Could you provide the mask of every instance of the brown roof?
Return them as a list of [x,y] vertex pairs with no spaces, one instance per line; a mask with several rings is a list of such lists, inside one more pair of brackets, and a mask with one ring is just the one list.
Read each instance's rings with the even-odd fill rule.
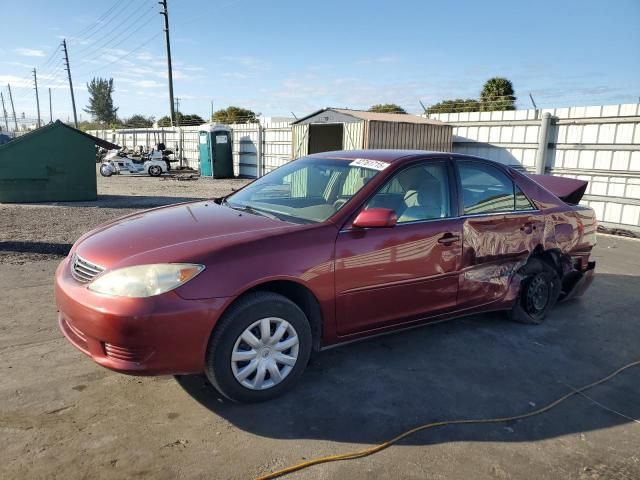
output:
[[382,113],[348,109],[330,108],[327,110],[331,110],[365,120],[410,123],[421,124],[444,125],[444,122],[409,114],[387,113]]
[[438,152],[423,150],[395,149],[360,149],[358,150],[353,150],[333,151],[310,154],[309,157],[328,158],[338,160],[348,160],[361,159],[376,160],[391,163],[406,157],[415,157],[417,156],[426,158],[431,157],[442,158],[442,152]]
[[379,113],[366,111],[328,107],[314,112],[291,123],[293,125],[300,123],[323,112],[332,111],[345,115],[367,121],[377,121],[401,123],[421,124],[440,125],[447,125],[446,123],[436,120],[431,119],[409,114]]

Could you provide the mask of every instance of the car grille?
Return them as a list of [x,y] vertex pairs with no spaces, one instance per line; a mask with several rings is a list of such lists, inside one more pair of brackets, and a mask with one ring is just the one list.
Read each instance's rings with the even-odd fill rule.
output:
[[87,261],[83,259],[76,254],[74,254],[71,267],[71,274],[76,280],[82,283],[89,283],[95,277],[106,269],[105,268]]

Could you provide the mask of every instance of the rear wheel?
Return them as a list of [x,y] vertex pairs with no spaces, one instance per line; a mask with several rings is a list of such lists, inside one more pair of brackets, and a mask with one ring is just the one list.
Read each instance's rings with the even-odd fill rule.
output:
[[292,387],[301,376],[308,362],[311,352],[312,336],[309,322],[302,310],[294,303],[282,295],[270,292],[254,292],[240,298],[221,319],[210,340],[206,360],[206,375],[217,390],[229,399],[240,402],[253,402],[262,401],[275,397]]
[[162,174],[162,170],[160,166],[156,165],[151,165],[153,166],[150,166],[148,171],[150,176],[159,176]]
[[529,260],[520,272],[523,277],[518,298],[509,315],[512,320],[522,323],[534,324],[538,324],[542,323],[551,309],[557,301],[561,291],[561,281],[556,271],[552,266],[540,259],[534,258]]

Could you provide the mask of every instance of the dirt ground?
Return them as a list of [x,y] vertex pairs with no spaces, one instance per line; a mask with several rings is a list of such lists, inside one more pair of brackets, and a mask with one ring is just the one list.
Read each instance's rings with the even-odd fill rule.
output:
[[54,258],[66,253],[79,236],[100,224],[141,209],[194,200],[212,198],[230,193],[246,184],[250,180],[242,179],[215,179],[204,178],[188,181],[182,181],[166,176],[159,179],[146,176],[114,176],[107,178],[97,175],[99,200],[91,202],[67,202],[44,204],[0,204],[0,264],[5,263],[20,264],[26,262]]
[[[124,376],[101,368],[70,345],[58,331],[52,285],[53,271],[73,240],[93,226],[136,209],[195,198],[211,198],[244,184],[243,180],[201,180],[190,182],[144,178],[99,178],[100,201],[81,205],[0,205],[0,287],[5,293],[0,299],[0,479],[39,478],[147,478],[246,479],[320,455],[339,453],[379,443],[409,428],[435,420],[516,415],[540,407],[576,387],[587,384],[640,357],[640,241],[600,235],[595,253],[598,275],[587,297],[557,306],[543,326],[513,325],[500,314],[480,315],[369,340],[324,352],[312,362],[298,387],[281,398],[257,406],[234,405],[222,400],[201,376],[143,378]],[[640,373],[640,367],[627,370],[607,383],[574,397],[549,412],[533,418],[501,424],[444,427],[419,433],[372,457],[319,466],[286,477],[293,479],[368,478],[451,479],[640,479]]]

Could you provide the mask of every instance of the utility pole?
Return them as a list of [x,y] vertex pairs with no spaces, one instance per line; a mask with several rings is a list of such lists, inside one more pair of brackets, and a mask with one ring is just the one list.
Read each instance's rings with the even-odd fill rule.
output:
[[18,129],[17,118],[15,112],[14,104],[13,100],[12,95],[10,84],[7,85],[9,94],[10,102],[12,110],[13,118],[14,118],[15,130],[17,133]]
[[52,123],[52,109],[51,92],[51,88],[48,89],[49,98],[49,102],[50,118],[50,123]]
[[71,96],[73,113],[74,117],[74,122],[76,129],[78,126],[77,115],[75,101],[73,86],[72,81],[71,72],[69,63],[68,52],[66,43],[66,39],[63,39],[62,45],[63,47],[65,58],[65,65],[68,75],[69,84]]
[[214,103],[212,99],[211,102],[211,113],[210,122],[213,121],[213,117],[214,111],[213,103]]
[[3,114],[4,118],[5,128],[8,133],[9,130],[8,123],[7,112],[5,107],[4,98],[2,92],[0,92],[0,99],[2,104]]
[[37,75],[35,67],[33,70],[34,86],[36,96],[37,112],[37,127],[40,128],[41,124],[41,118],[40,111],[39,98],[37,80]]
[[175,109],[176,113],[175,118],[175,125],[179,127],[180,125],[179,126],[178,114],[180,113],[179,106],[180,102],[180,98],[178,98],[176,97],[175,101],[176,105]]
[[529,93],[529,97],[534,107],[535,115],[535,119],[538,119],[539,113],[539,111],[536,104],[534,99],[531,93]]
[[173,80],[172,73],[172,67],[170,43],[169,26],[167,3],[167,0],[162,0],[158,2],[163,7],[163,11],[159,13],[164,16],[164,29],[166,41],[167,59],[168,73],[169,93],[171,121],[171,126],[173,126],[176,119],[175,115],[174,106]]

